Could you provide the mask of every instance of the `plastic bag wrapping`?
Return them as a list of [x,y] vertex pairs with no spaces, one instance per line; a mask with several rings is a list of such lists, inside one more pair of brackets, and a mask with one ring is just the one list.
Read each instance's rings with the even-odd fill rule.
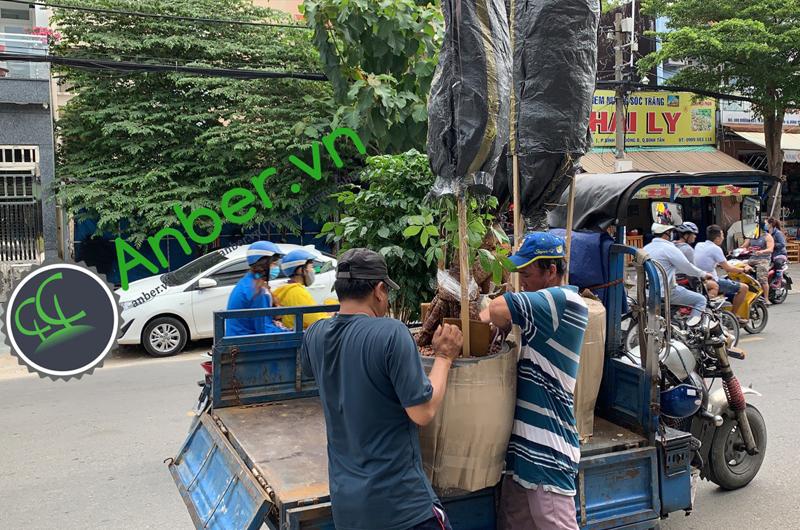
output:
[[482,194],[492,193],[494,175],[510,133],[510,96],[512,77],[512,62],[509,29],[506,8],[503,0],[444,0],[443,5],[446,32],[432,84],[428,105],[429,120],[427,150],[431,168],[438,178],[430,194],[435,197],[450,194],[454,195],[461,189],[467,188]]
[[[457,495],[494,486],[500,481],[513,422],[516,396],[518,346],[507,341],[499,354],[485,357],[455,360],[448,375],[447,389],[439,409],[431,422],[419,430],[423,467],[433,487],[443,496]],[[435,358],[423,357],[422,362],[429,374]]]
[[[512,0],[508,8],[513,10],[514,66],[514,105],[511,129],[511,153],[518,156],[522,215],[528,217],[526,229],[540,229],[546,225],[546,211],[556,204],[575,173],[579,159],[592,147],[589,126],[592,98],[595,88],[597,56],[597,30],[599,19],[599,0],[540,0],[536,2]],[[508,178],[509,190],[514,185]]]
[[[441,270],[437,272],[437,282],[440,289],[439,294],[444,300],[461,301],[461,283],[459,278],[455,277],[447,271]],[[478,285],[472,277],[470,277],[468,292],[468,297],[469,301],[478,299],[479,289]]]

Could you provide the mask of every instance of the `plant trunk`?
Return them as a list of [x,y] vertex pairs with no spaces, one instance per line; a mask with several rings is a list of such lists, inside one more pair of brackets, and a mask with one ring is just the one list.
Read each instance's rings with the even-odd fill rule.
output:
[[781,148],[782,130],[784,119],[785,109],[777,107],[774,111],[764,112],[764,129],[768,171],[771,175],[779,177],[781,181],[781,186],[775,186],[771,192],[766,209],[762,212],[767,215],[779,218],[781,210],[781,196],[785,182],[785,178],[783,174],[783,153]]

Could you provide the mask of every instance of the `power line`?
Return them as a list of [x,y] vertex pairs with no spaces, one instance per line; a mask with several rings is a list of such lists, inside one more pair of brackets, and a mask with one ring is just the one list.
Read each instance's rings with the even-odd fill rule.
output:
[[284,79],[288,78],[318,81],[328,81],[326,75],[322,73],[279,72],[260,70],[204,67],[140,63],[136,62],[67,57],[0,53],[0,60],[35,62],[45,62],[62,66],[120,71],[141,72],[163,72],[182,73],[241,79]]
[[33,2],[26,0],[2,0],[5,2],[10,2],[32,6],[49,7],[97,13],[112,14],[150,18],[185,21],[196,22],[255,26],[289,28],[311,30],[308,26],[285,24],[266,23],[220,19],[203,18],[135,12],[131,12],[98,8],[92,8],[49,3],[43,2]]

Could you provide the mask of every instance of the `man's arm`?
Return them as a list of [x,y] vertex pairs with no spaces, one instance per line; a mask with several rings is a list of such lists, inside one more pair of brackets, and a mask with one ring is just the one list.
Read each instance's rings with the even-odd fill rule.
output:
[[490,322],[502,330],[507,332],[511,330],[512,318],[511,313],[507,302],[504,297],[500,296],[490,302],[489,306],[480,313],[480,319],[484,322]]
[[425,426],[432,420],[442,401],[446,388],[448,374],[453,360],[461,353],[463,344],[463,336],[461,330],[453,325],[445,324],[436,329],[432,340],[432,344],[435,354],[434,364],[428,377],[430,381],[433,391],[431,399],[424,403],[414,406],[404,407],[410,419],[420,426]]
[[766,245],[767,245],[765,249],[762,249],[756,252],[755,251],[755,255],[767,255],[765,254],[771,255],[774,250],[774,239],[771,234],[767,234],[765,238]]

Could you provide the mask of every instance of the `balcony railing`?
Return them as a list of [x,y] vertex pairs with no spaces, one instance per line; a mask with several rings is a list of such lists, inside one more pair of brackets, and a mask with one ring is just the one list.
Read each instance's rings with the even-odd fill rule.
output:
[[[45,37],[41,36],[0,33],[0,53],[7,54],[47,56],[48,45]],[[0,58],[0,79],[49,79],[49,64],[36,62],[4,60]]]

